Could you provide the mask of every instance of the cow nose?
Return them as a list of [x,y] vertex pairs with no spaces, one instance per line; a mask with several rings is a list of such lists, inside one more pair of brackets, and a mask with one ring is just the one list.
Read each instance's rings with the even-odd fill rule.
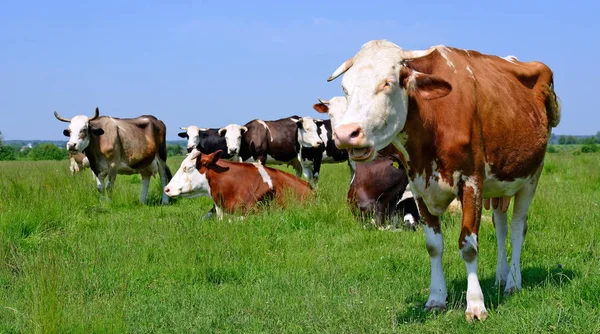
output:
[[230,154],[236,154],[237,153],[237,149],[230,149],[229,152],[230,150]]
[[76,144],[72,143],[68,143],[67,145],[67,149],[70,151],[74,151],[76,148]]
[[164,191],[167,195],[170,191],[171,190],[167,187],[165,187]]
[[338,148],[342,149],[359,148],[364,140],[364,132],[361,128],[359,124],[355,123],[351,123],[349,124],[341,125],[335,128],[335,143]]
[[187,150],[188,154],[189,153],[193,150],[193,147],[188,147]]

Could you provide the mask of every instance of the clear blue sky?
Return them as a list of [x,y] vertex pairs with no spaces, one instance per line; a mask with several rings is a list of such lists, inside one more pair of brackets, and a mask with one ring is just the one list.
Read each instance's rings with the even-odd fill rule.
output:
[[600,5],[598,1],[411,1],[211,1],[22,1],[2,0],[0,4],[0,127],[5,139],[31,139],[60,140],[65,124],[54,119],[53,109],[67,117],[79,114],[91,114],[98,105],[102,114],[125,118],[151,113],[166,122],[169,139],[175,139],[180,126],[220,127],[232,123],[244,123],[254,118],[275,119],[292,115],[316,115],[311,108],[317,97],[327,98],[341,94],[339,81],[327,83],[326,79],[339,64],[357,52],[362,44],[373,39],[387,39],[407,49],[420,49],[439,44],[471,49],[502,56],[515,55],[522,61],[539,60],[549,65],[555,73],[555,86],[563,104],[563,120],[554,133],[584,135],[600,132],[599,50]]

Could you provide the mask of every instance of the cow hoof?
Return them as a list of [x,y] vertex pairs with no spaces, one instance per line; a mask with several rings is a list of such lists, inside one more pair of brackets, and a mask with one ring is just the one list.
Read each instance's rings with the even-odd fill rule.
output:
[[470,311],[465,312],[465,316],[467,321],[472,323],[476,320],[483,321],[487,319],[488,315],[487,311],[485,308],[482,310],[478,308],[474,308]]
[[504,292],[504,297],[507,297],[512,295],[518,292],[518,289],[515,287],[509,287],[511,288],[506,288]]
[[506,281],[505,279],[501,279],[497,278],[495,282],[495,286],[496,288],[500,288],[506,285]]
[[428,301],[424,309],[424,311],[429,312],[441,311],[445,311],[446,309],[446,304],[445,302],[431,301],[432,300]]

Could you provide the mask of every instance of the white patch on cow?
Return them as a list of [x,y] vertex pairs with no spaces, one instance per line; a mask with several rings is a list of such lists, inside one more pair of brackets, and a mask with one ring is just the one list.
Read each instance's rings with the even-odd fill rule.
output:
[[413,215],[409,213],[410,214],[405,214],[403,218],[404,223],[409,227],[412,227],[416,225],[416,221],[413,216]]
[[253,164],[257,169],[264,182],[269,186],[269,189],[273,189],[273,184],[272,180],[270,176],[265,169],[260,163],[253,163]]
[[224,214],[223,209],[215,204],[215,208],[216,214],[218,220],[221,221],[223,220],[223,216]]
[[516,64],[516,61],[518,61],[517,57],[512,55],[508,55],[508,56],[502,58],[505,60],[514,64]]
[[265,127],[269,135],[271,143],[272,142],[274,141],[274,140],[272,136],[271,132],[267,124],[262,120],[257,120],[257,122]]
[[474,74],[471,68],[469,68],[471,67],[467,65],[466,69],[469,73],[471,78],[474,80],[475,80]]
[[468,176],[462,175],[461,178],[464,183],[466,187],[468,187],[472,189],[475,197],[477,197],[480,191],[480,190],[475,179],[471,176]]
[[440,45],[435,47],[443,58],[445,59],[448,66],[453,69],[454,73],[457,73],[456,67],[450,59],[448,55],[449,52],[453,52],[451,50],[446,47],[442,45]]
[[444,245],[443,244],[443,238],[441,233],[436,233],[430,226],[424,226],[424,228],[426,239],[426,244],[429,252],[431,269],[430,294],[425,307],[427,309],[445,309],[446,305],[447,291],[442,264],[442,258]]
[[496,278],[495,285],[498,287],[505,285],[507,278],[509,270],[507,261],[506,238],[508,234],[508,224],[507,213],[503,212],[501,208],[496,208],[498,209],[493,209],[493,221],[496,234],[497,242],[497,255]]
[[77,115],[72,118],[68,128],[70,132],[69,140],[66,145],[68,151],[73,145],[75,149],[79,152],[83,152],[88,145],[90,140],[88,126],[89,128],[89,117],[82,115]]
[[194,125],[190,125],[192,126],[187,127],[186,131],[188,138],[187,148],[190,149],[196,148],[199,144],[200,142],[200,138],[199,134],[200,128]]
[[199,151],[193,150],[184,160],[178,170],[165,188],[165,193],[170,197],[180,197],[178,196],[189,198],[201,196],[206,196],[210,197],[210,186],[207,178],[205,174],[201,174],[196,168],[196,158],[199,154],[191,154]]
[[456,171],[452,174],[453,181],[451,186],[447,181],[443,179],[441,175],[437,169],[437,165],[434,160],[432,163],[432,174],[427,178],[425,173],[416,175],[414,179],[410,179],[411,191],[418,197],[423,199],[430,213],[437,216],[441,215],[456,196],[458,193],[458,183],[461,178],[461,173]]
[[302,127],[299,127],[297,131],[298,137],[298,143],[303,147],[312,148],[316,148],[323,144],[323,139],[319,136],[317,124],[316,124],[314,119],[310,117],[303,117],[297,120],[293,119],[296,123],[300,123]]
[[533,181],[534,177],[533,175],[528,177],[522,178],[516,178],[512,181],[501,181],[496,178],[491,172],[491,167],[486,162],[485,169],[485,178],[483,184],[483,198],[489,198],[507,196],[513,196],[522,188]]
[[[477,234],[471,234],[466,236],[460,251],[461,255],[465,262],[467,273],[467,305],[466,312],[467,319],[481,318],[487,316],[487,311],[485,307],[483,293],[481,289],[477,274]],[[473,251],[475,255],[473,256]]]
[[[341,118],[346,111],[347,105],[346,96],[338,96],[330,99],[328,106],[328,113],[331,123],[332,129],[335,129],[337,120]],[[326,140],[324,136],[321,137]]]
[[228,150],[228,154],[235,156],[239,153],[241,149],[242,133],[245,127],[237,124],[230,124],[220,129],[220,130],[225,129],[226,131],[225,135],[225,139]]

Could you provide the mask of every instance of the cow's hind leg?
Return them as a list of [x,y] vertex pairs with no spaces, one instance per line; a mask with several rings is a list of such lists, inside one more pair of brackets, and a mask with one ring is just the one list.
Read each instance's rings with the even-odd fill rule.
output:
[[439,217],[430,214],[423,200],[419,198],[417,202],[425,224],[424,228],[426,240],[426,248],[430,257],[431,275],[429,294],[428,300],[425,306],[425,311],[440,310],[446,309],[447,290],[442,266],[443,242]]
[[461,256],[465,263],[467,274],[467,306],[465,314],[467,320],[472,321],[476,319],[483,320],[487,319],[487,311],[485,307],[483,293],[481,289],[477,273],[478,255],[478,234],[483,200],[482,195],[482,181],[476,176],[472,176],[466,178],[462,184],[459,194],[462,206],[463,212],[461,233],[459,239],[459,247]]
[[509,269],[508,268],[507,260],[506,243],[506,239],[508,232],[508,228],[507,213],[503,211],[501,207],[493,209],[493,214],[492,218],[496,233],[497,243],[497,255],[496,278],[495,285],[498,287],[505,286],[507,277]]
[[[140,201],[142,204],[146,204],[148,191],[150,182],[151,175],[149,174],[141,174],[141,177],[142,189],[140,197]],[[164,188],[165,187],[161,188],[164,189]]]
[[527,220],[528,210],[534,196],[539,178],[540,171],[531,182],[527,184],[515,194],[514,202],[513,215],[511,223],[511,245],[512,249],[510,270],[509,271],[504,292],[505,296],[521,289],[521,279],[520,262],[521,250],[527,229]]

